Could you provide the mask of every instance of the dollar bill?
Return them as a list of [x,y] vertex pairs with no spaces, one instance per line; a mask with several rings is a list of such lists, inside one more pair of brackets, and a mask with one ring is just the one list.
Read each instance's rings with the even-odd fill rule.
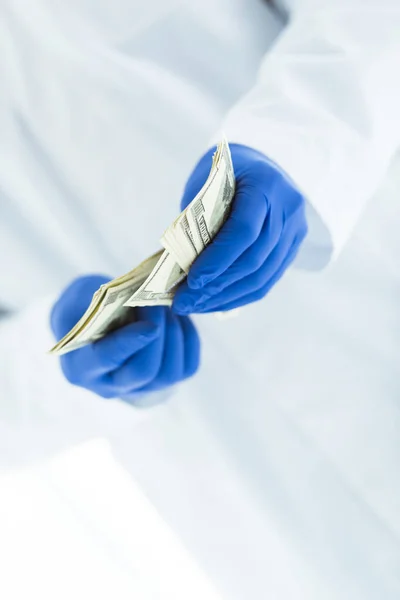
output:
[[74,327],[51,349],[50,354],[64,354],[102,338],[110,332],[134,320],[132,308],[124,306],[125,302],[139,289],[149,276],[164,252],[161,250],[144,261],[137,267],[128,273],[101,286],[94,295],[92,301],[84,314]]
[[209,176],[199,193],[169,228],[165,232],[161,241],[164,249],[157,252],[141,263],[133,270],[103,285],[96,291],[88,308],[76,325],[49,351],[54,354],[64,354],[96,341],[122,326],[135,320],[134,307],[153,305],[171,305],[177,288],[186,276],[191,265],[197,257],[212,240],[228,216],[235,191],[235,181],[229,146],[225,138],[218,147],[214,156]]
[[161,256],[158,262],[147,279],[133,294],[125,303],[126,307],[142,306],[149,305],[171,305],[177,288],[180,282],[185,278],[186,274],[167,251],[164,251]]
[[88,309],[72,330],[57,344],[52,348],[51,353],[60,355],[80,348],[101,339],[109,333],[134,320],[134,314],[132,310],[135,306],[158,305],[171,305],[177,285],[186,275],[165,250],[161,250],[145,261],[130,273],[108,283],[104,285],[96,292]]
[[164,232],[161,242],[164,247],[186,273],[196,258],[212,240],[225,221],[229,214],[235,191],[235,180],[229,145],[224,138],[214,155],[210,173],[205,183],[197,195],[170,227]]

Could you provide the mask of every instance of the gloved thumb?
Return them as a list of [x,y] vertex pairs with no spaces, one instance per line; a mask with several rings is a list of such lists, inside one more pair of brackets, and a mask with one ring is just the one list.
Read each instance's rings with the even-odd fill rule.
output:
[[50,317],[50,322],[52,330],[57,340],[61,339],[78,321],[82,316],[90,304],[93,295],[101,285],[111,281],[109,277],[98,275],[90,275],[75,279],[62,293],[57,301],[54,305]]
[[211,169],[213,156],[216,150],[216,146],[208,151],[200,160],[195,167],[186,184],[180,205],[182,211],[194,199],[203,186],[207,179]]
[[138,321],[129,324],[109,334],[102,339],[96,342],[93,346],[93,351],[96,356],[96,361],[99,365],[99,374],[109,372],[118,368],[136,353],[143,349],[155,340],[160,334],[160,329],[159,325],[146,321]]

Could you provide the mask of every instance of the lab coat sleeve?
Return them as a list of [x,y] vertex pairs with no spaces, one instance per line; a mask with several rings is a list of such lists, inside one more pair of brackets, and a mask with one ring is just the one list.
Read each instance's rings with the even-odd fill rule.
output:
[[[39,461],[82,441],[100,437],[107,437],[121,428],[121,423],[129,420],[140,423],[151,417],[152,411],[138,410],[117,400],[105,400],[84,389],[70,384],[63,376],[57,357],[49,355],[48,350],[55,344],[49,323],[49,316],[56,297],[50,296],[41,299],[14,315],[0,320],[0,466],[17,466]],[[160,401],[165,397],[157,393],[142,403]]]
[[292,179],[306,197],[309,233],[297,264],[311,270],[321,268],[339,253],[349,236],[366,203],[373,195],[387,171],[389,164],[400,143],[400,4],[398,0],[295,0],[288,4],[291,20],[262,63],[256,85],[229,112],[221,128],[229,140],[256,148],[276,162]]
[[49,456],[77,442],[99,434],[98,423],[90,423],[86,417],[92,401],[89,393],[71,386],[64,380],[56,358],[46,354],[53,342],[49,324],[49,312],[54,298],[45,298],[12,315],[0,320],[0,466],[11,466],[33,462]]

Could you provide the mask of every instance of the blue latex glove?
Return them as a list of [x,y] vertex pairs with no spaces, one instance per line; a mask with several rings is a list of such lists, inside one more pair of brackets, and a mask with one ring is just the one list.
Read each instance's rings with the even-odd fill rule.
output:
[[[181,314],[196,312],[226,311],[258,300],[264,297],[283,274],[294,259],[307,232],[304,199],[289,178],[263,154],[253,149],[235,144],[230,144],[236,180],[236,192],[231,213],[213,242],[205,249],[192,266],[187,279],[179,288],[173,306],[175,312]],[[187,183],[181,205],[183,210],[201,188],[208,176],[215,147],[205,154],[195,168]]]
[[[62,369],[68,381],[78,386],[88,389],[105,398],[117,397],[130,402],[147,392],[158,390],[174,384],[193,375],[199,367],[200,344],[197,332],[189,318],[175,315],[168,307],[143,307],[134,309],[135,321],[111,333],[101,340],[60,357]],[[54,306],[51,315],[51,327],[57,339],[61,339],[74,325],[85,311],[91,300],[93,294],[108,278],[93,275],[76,279],[63,293]]]

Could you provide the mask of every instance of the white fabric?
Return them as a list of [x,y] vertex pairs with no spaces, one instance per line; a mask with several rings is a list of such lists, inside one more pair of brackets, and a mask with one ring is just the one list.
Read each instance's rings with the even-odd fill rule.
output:
[[0,473],[0,554],[1,572],[0,589],[1,597],[10,600],[33,597],[45,600],[84,600],[88,599],[149,600],[220,600],[219,595],[194,562],[179,539],[163,520],[124,468],[116,462],[109,444],[105,439],[93,439],[29,467]]
[[300,260],[303,267],[320,268],[342,249],[366,203],[377,188],[399,146],[400,134],[400,121],[398,110],[400,103],[400,87],[397,76],[400,60],[400,6],[397,0],[336,0],[332,2],[317,0],[296,1],[289,25],[262,63],[257,84],[229,113],[222,126],[230,140],[243,143],[261,150],[288,172],[308,199],[310,232]]
[[[260,139],[253,125],[254,110],[239,99],[253,86],[293,100],[271,111],[287,151],[278,157],[291,176],[299,181],[325,224],[314,235],[316,251],[331,255],[331,241],[341,247],[368,196],[372,194],[396,145],[397,114],[389,111],[399,91],[383,78],[392,55],[386,50],[381,64],[376,40],[360,48],[360,56],[374,54],[374,63],[365,81],[355,66],[353,73],[364,92],[359,114],[343,108],[332,134],[332,121],[317,118],[340,104],[349,81],[320,84],[321,70],[311,67],[317,61],[325,72],[332,58],[321,58],[322,42],[338,31],[337,25],[330,31],[327,13],[317,12],[318,37],[299,1],[292,22],[265,60],[257,83],[257,69],[281,25],[257,0],[216,0],[212,2],[75,0],[63,3],[52,0],[4,0],[0,9],[0,66],[2,79],[0,121],[0,248],[3,256],[0,298],[4,306],[22,311],[0,324],[0,459],[6,464],[27,463],[87,438],[103,436],[111,441],[116,458],[126,467],[220,591],[223,599],[394,600],[400,596],[399,372],[400,341],[399,332],[399,166],[393,166],[392,179],[367,208],[348,245],[336,263],[320,275],[291,271],[264,301],[242,311],[239,319],[220,322],[208,315],[197,319],[203,341],[203,365],[195,379],[174,389],[168,402],[151,410],[135,410],[118,402],[105,402],[64,382],[55,360],[43,354],[51,343],[47,312],[60,288],[79,272],[100,271],[118,275],[155,249],[160,233],[177,212],[181,190],[191,168],[221,125],[229,108],[239,101],[224,124],[243,141],[257,146]],[[394,3],[380,2],[381,12],[352,0],[346,1],[346,21],[342,2],[319,2],[344,33],[333,41],[344,63],[333,71],[347,75],[348,40],[357,40],[359,24],[376,36],[375,23],[387,31],[383,46],[397,52],[396,10],[383,10]],[[316,93],[305,125],[300,112],[297,127],[309,132],[315,147],[290,155],[297,92],[312,83]],[[319,196],[312,187],[311,158],[318,158],[312,177],[324,174],[339,194],[332,205],[329,184]],[[281,78],[275,68],[279,48],[288,49],[283,63],[294,61]],[[260,125],[271,125],[268,102],[259,105]],[[381,75],[379,93],[371,96],[370,79],[376,72]],[[307,54],[309,59],[297,72],[294,57]],[[330,171],[332,154],[344,170]],[[381,120],[382,114],[391,119],[390,135]],[[356,140],[351,153],[346,141]]]

